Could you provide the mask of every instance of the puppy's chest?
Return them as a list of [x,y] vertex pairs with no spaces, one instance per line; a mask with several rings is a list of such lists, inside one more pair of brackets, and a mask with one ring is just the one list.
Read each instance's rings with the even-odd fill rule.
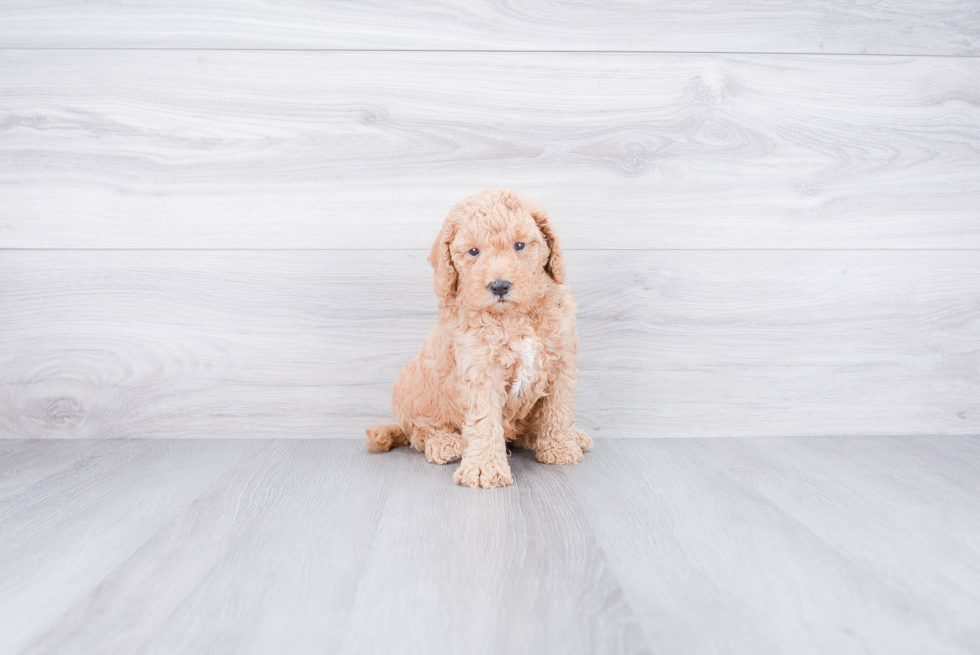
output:
[[542,367],[542,344],[536,337],[528,336],[508,344],[510,359],[508,387],[508,396],[512,399],[525,399],[534,392],[544,374]]

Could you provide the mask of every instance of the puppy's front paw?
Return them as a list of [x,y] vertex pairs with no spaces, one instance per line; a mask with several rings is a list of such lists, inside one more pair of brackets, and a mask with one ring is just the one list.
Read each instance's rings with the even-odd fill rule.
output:
[[462,438],[460,434],[456,432],[443,432],[432,435],[425,443],[425,457],[430,463],[445,464],[460,458],[462,454]]
[[543,439],[539,437],[535,445],[536,455],[537,460],[543,463],[554,464],[574,464],[583,460],[583,448],[578,434],[579,430],[575,430],[570,434],[554,438]]
[[475,488],[490,488],[507,486],[513,484],[513,480],[509,465],[506,461],[500,462],[493,460],[486,462],[480,462],[464,459],[454,474],[454,483]]

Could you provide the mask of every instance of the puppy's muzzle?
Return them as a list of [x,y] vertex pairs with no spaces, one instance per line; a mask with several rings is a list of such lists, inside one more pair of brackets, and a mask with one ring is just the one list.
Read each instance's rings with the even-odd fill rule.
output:
[[493,281],[488,285],[488,289],[498,298],[502,298],[508,294],[512,287],[512,283],[506,280],[498,279]]

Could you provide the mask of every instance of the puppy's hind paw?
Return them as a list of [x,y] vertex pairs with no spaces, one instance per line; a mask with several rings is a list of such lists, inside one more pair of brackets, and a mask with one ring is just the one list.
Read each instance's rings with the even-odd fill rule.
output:
[[574,432],[577,438],[580,447],[582,451],[590,449],[593,445],[593,441],[591,437],[583,430],[577,428],[573,428],[573,432]]
[[461,435],[456,432],[442,432],[433,434],[425,443],[425,457],[430,463],[445,464],[458,459],[461,457],[463,448]]
[[464,459],[454,474],[454,483],[473,488],[491,488],[507,486],[513,484],[513,479],[509,465],[506,461],[501,463],[493,460],[481,463]]
[[367,438],[366,445],[369,450],[376,452],[384,452],[401,445],[407,443],[407,436],[398,424],[380,424],[366,429]]
[[574,464],[583,460],[583,449],[576,434],[573,438],[543,440],[539,438],[535,447],[537,460],[542,463],[553,464]]

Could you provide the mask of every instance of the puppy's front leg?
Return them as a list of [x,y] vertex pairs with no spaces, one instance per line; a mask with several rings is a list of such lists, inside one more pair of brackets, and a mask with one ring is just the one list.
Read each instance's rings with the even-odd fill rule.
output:
[[514,483],[507,458],[504,432],[502,424],[502,411],[506,397],[504,376],[502,371],[493,366],[490,371],[485,371],[480,374],[461,376],[465,380],[462,398],[466,413],[462,432],[464,444],[461,464],[454,475],[454,481],[458,484],[476,488],[503,487]]

